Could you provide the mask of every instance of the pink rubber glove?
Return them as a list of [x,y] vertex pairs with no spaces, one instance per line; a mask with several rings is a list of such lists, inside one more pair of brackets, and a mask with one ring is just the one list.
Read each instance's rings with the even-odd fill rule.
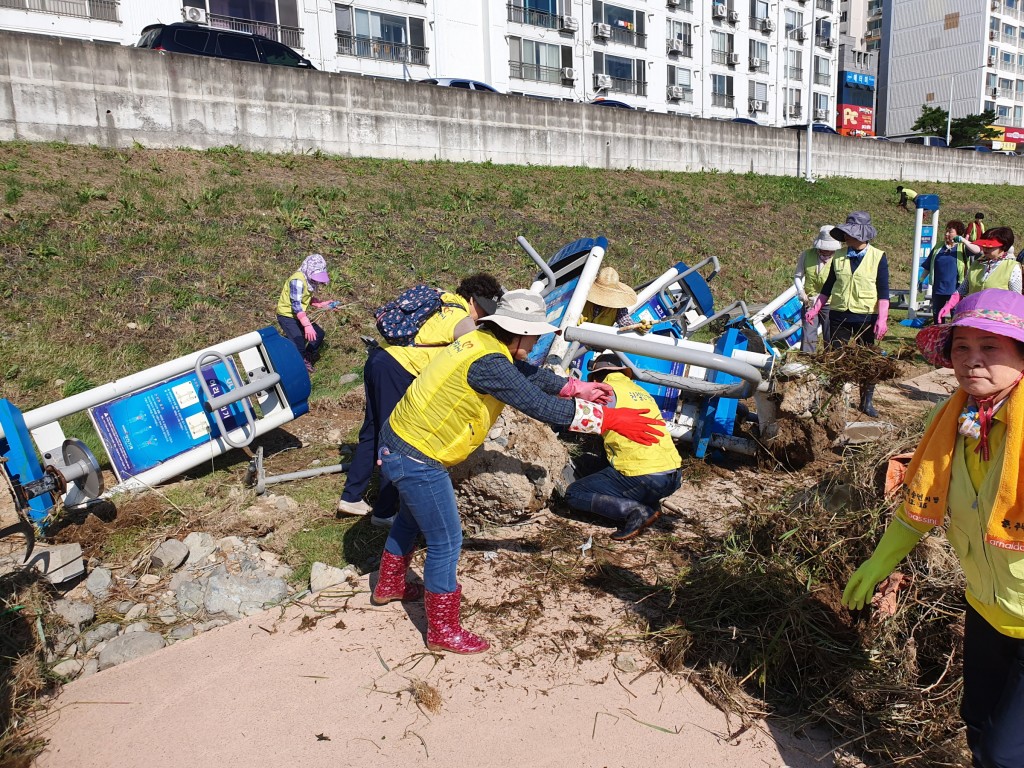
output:
[[296,317],[302,326],[305,340],[309,343],[316,343],[316,332],[308,318],[305,312],[301,311],[296,314]]
[[330,300],[325,299],[323,300],[312,300],[311,302],[312,306],[318,309],[328,308],[332,308],[331,306],[333,302]]
[[940,310],[937,317],[939,323],[941,323],[952,314],[952,311],[962,298],[959,293],[955,291],[947,302]]
[[878,299],[878,318],[875,323],[874,328],[875,338],[877,342],[883,339],[887,332],[888,327],[887,324],[890,302],[891,301]]
[[602,405],[611,401],[614,391],[610,385],[596,382],[586,382],[570,377],[559,393],[559,397],[568,398],[578,397],[582,399]]
[[812,307],[806,311],[805,316],[806,321],[809,323],[813,322],[815,318],[824,306],[828,298],[825,294],[819,294],[816,298]]

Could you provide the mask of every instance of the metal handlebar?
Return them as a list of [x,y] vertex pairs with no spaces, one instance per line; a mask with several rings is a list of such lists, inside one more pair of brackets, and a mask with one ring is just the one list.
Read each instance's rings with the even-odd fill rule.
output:
[[[250,409],[243,403],[242,409],[248,433],[241,442],[237,442],[229,436],[221,411],[224,407],[243,400],[280,382],[280,375],[275,373],[260,378],[259,381],[243,384],[237,372],[221,352],[210,350],[199,355],[194,369],[205,397],[203,404],[205,410],[214,417],[220,432],[221,439],[231,447],[241,448],[250,444],[256,435],[255,422]],[[202,370],[209,360],[222,362],[235,387],[223,395],[215,396],[211,390]]]

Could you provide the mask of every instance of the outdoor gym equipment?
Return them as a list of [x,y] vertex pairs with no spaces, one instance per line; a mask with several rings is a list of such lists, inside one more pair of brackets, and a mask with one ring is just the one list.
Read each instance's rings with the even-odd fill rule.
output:
[[[940,200],[938,194],[917,195],[915,202],[915,214],[914,247],[911,263],[910,286],[909,291],[897,290],[891,291],[893,306],[907,309],[908,317],[900,324],[912,327],[922,327],[931,308],[930,301],[932,287],[921,267],[939,237],[939,214]],[[924,211],[932,211],[931,224],[924,223]],[[926,287],[924,298],[920,299],[922,285]],[[924,312],[926,316],[920,317],[918,312]]]
[[305,479],[323,475],[347,471],[352,463],[343,463],[321,467],[273,476],[267,476],[265,472],[263,447],[259,446],[247,469],[246,483],[253,487],[258,495],[263,495],[269,485],[300,479]]

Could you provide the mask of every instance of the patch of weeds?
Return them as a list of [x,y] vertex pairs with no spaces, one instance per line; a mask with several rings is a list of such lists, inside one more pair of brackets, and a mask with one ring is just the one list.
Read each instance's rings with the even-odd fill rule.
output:
[[4,197],[5,203],[12,205],[18,202],[24,194],[24,188],[21,182],[17,179],[6,179]]
[[339,568],[350,563],[359,569],[372,555],[379,555],[387,535],[386,530],[374,527],[362,517],[352,520],[332,520],[316,524],[293,535],[286,546],[286,556],[290,565],[295,569],[292,578],[297,583],[308,581],[312,564],[319,561]]

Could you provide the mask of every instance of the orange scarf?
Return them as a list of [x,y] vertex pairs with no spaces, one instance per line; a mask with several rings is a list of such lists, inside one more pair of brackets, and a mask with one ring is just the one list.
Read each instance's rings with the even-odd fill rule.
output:
[[[959,388],[935,416],[925,433],[908,468],[904,481],[904,511],[908,518],[935,526],[941,526],[945,516],[955,445],[959,438],[958,419],[968,400],[968,394]],[[994,546],[1024,552],[1024,496],[1018,494],[1018,479],[1024,476],[1024,387],[1016,386],[1008,398],[1006,404],[1006,436],[998,486],[986,531],[986,542]]]

